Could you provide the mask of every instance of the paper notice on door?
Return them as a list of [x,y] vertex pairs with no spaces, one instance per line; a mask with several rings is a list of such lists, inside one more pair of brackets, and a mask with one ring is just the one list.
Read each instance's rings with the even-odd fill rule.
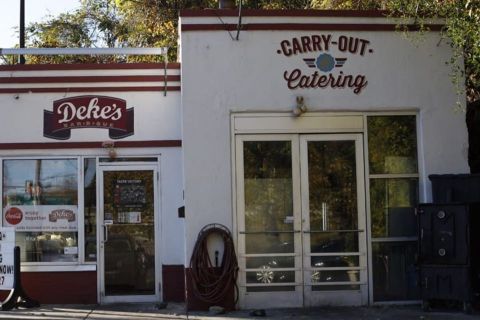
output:
[[64,254],[72,254],[70,255],[78,254],[78,247],[64,247]]
[[118,219],[119,223],[141,223],[141,212],[119,212],[118,215]]
[[294,221],[294,216],[286,216],[284,220],[284,223],[287,224],[292,224]]

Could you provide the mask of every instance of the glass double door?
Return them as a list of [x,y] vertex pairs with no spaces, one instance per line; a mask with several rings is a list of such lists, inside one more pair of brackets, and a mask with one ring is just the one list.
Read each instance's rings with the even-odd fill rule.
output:
[[236,137],[236,178],[238,246],[240,269],[240,303],[243,308],[266,307],[291,307],[333,305],[363,305],[368,303],[364,174],[362,134],[317,134],[313,135],[240,135]]
[[108,166],[100,167],[100,217],[99,226],[100,250],[99,269],[100,303],[158,301],[159,293],[156,288],[158,273],[155,268],[156,262],[155,240],[157,175],[155,166]]

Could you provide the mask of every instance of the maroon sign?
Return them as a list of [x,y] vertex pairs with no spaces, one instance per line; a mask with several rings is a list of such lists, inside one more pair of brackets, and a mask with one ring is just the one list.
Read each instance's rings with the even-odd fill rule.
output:
[[80,128],[102,128],[109,129],[109,137],[112,139],[120,139],[134,134],[134,108],[127,109],[125,100],[117,98],[104,96],[94,96],[88,95],[61,99],[53,102],[53,111],[44,110],[44,137],[61,140],[66,140],[70,138],[70,130]]

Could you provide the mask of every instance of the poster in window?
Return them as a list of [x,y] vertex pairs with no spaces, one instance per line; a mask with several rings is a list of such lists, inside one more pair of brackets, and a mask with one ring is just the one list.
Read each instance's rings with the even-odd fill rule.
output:
[[69,205],[44,205],[40,206],[30,205],[21,205],[17,206],[8,206],[3,209],[3,226],[14,227],[16,231],[33,232],[57,232],[62,231],[66,232],[77,231],[78,227],[77,219],[78,217],[78,210],[77,206]]
[[140,179],[118,179],[115,181],[114,194],[114,202],[116,207],[137,208],[143,208],[146,204],[146,189],[144,180]]

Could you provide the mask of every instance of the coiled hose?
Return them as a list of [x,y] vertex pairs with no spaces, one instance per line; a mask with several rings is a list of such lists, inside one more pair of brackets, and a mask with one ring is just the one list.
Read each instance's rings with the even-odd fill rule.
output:
[[[232,286],[235,288],[235,300],[238,296],[237,278],[238,272],[238,264],[233,241],[230,231],[224,225],[218,224],[210,224],[201,229],[195,244],[190,262],[192,281],[192,287],[194,295],[202,301],[212,304],[217,304],[223,300]],[[210,259],[207,244],[207,238],[213,234],[217,234],[222,238],[224,245],[224,254],[219,268],[215,268]]]

